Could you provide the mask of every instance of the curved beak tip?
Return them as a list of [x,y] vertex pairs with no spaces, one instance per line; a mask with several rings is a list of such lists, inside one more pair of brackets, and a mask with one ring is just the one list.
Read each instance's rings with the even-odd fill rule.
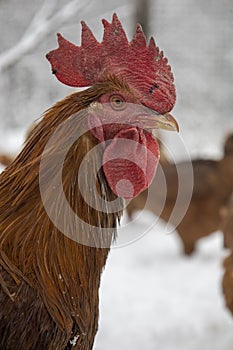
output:
[[157,118],[156,128],[162,129],[179,132],[179,127],[178,123],[174,117],[169,113],[167,113],[163,115],[159,115]]
[[[172,114],[168,113],[163,116],[166,118],[165,125],[167,120],[167,125],[170,130],[174,131],[179,132],[179,127],[178,123],[175,118],[174,118]],[[166,128],[166,125],[165,126]]]

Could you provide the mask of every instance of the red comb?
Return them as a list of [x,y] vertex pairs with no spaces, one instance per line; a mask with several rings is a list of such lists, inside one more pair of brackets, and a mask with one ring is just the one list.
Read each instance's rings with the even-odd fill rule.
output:
[[[137,25],[136,31],[131,42],[128,42],[125,32],[116,14],[113,15],[112,24],[103,19],[104,31],[104,35],[101,43],[98,42],[87,25],[82,20],[82,41],[81,46],[77,46],[71,43],[58,34],[58,39],[59,47],[46,55],[52,66],[52,71],[61,82],[70,86],[81,87],[90,86],[98,82],[105,80],[109,73],[125,80],[129,86],[133,88],[142,102],[149,107],[155,109],[160,113],[164,113],[168,112],[173,108],[176,98],[173,75],[165,57],[156,45],[153,38],[151,38],[148,45],[141,26]],[[154,94],[155,90],[157,98],[156,105]]]

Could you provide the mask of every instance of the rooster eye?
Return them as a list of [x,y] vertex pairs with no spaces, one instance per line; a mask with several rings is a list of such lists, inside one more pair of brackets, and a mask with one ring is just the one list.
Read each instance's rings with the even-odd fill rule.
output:
[[110,104],[112,108],[112,109],[120,111],[118,110],[124,110],[126,106],[125,99],[124,101],[123,97],[116,95],[115,95],[110,98]]

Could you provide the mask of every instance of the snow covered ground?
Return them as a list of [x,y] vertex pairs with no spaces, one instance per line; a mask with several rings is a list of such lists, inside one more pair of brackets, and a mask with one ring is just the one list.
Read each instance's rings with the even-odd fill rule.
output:
[[[94,350],[126,350],[130,349],[135,350],[197,350],[201,349],[210,350],[233,350],[233,319],[224,306],[224,301],[221,291],[221,284],[222,272],[221,263],[225,253],[222,248],[222,239],[220,231],[202,240],[198,246],[197,252],[190,258],[181,255],[181,247],[178,237],[175,233],[169,235],[164,232],[165,228],[162,223],[154,231],[153,227],[149,233],[139,240],[123,248],[112,249],[102,280],[100,296],[100,324]],[[147,213],[142,219],[131,226],[132,234],[140,225],[143,232],[151,219],[151,214]]]

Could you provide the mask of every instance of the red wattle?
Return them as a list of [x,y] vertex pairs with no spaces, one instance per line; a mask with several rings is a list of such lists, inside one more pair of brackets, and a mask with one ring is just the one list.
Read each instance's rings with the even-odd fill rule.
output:
[[151,133],[145,133],[140,129],[136,127],[128,127],[118,132],[104,152],[103,159],[103,169],[109,185],[113,192],[118,196],[126,199],[130,199],[136,196],[150,185],[155,174],[158,162],[159,154],[158,144]]

